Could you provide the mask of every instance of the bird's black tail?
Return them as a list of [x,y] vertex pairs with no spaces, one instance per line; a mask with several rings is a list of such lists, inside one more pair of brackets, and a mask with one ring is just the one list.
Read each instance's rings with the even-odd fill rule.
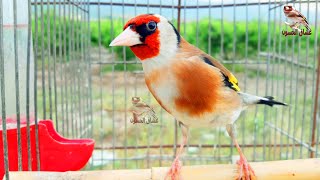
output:
[[287,104],[285,103],[279,102],[274,100],[274,97],[270,96],[268,96],[264,97],[265,98],[259,100],[256,104],[262,104],[267,105],[272,107],[274,105],[280,105],[287,106]]
[[287,106],[287,104],[285,103],[279,102],[274,100],[274,97],[269,96],[263,97],[261,97],[249,94],[248,93],[238,92],[242,100],[243,105],[246,106],[260,104],[269,105],[267,106],[280,105]]

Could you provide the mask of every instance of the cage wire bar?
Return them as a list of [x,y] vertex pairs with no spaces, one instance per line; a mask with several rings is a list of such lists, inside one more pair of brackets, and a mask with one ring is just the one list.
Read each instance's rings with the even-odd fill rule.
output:
[[[133,16],[144,13],[155,13],[164,15],[173,22],[182,36],[190,42],[224,63],[238,78],[240,86],[246,92],[261,95],[273,95],[280,100],[291,105],[287,108],[255,107],[242,114],[237,123],[239,141],[249,161],[259,161],[319,157],[319,72],[319,36],[318,1],[247,1],[184,1],[178,0],[138,1],[112,0],[108,1],[96,0],[28,0],[28,24],[19,25],[19,0],[14,0],[12,4],[13,22],[9,25],[3,23],[4,14],[9,12],[3,8],[4,1],[0,0],[0,90],[3,148],[6,179],[9,179],[8,169],[8,145],[6,132],[7,128],[6,119],[15,117],[20,142],[20,127],[27,126],[28,168],[23,170],[32,170],[30,139],[30,125],[35,124],[37,159],[37,171],[41,168],[38,137],[38,121],[44,119],[52,119],[57,131],[66,137],[77,138],[90,137],[96,140],[95,149],[87,169],[148,168],[154,166],[168,166],[173,160],[180,136],[180,131],[174,119],[159,107],[145,85],[140,61],[131,54],[127,48],[109,48],[108,44],[120,33],[125,22]],[[190,139],[182,159],[185,165],[221,163],[232,163],[237,157],[232,142],[222,127],[217,129],[192,129]],[[284,23],[285,18],[282,9],[284,4],[291,4],[298,10],[303,12],[307,19],[311,19],[312,36],[288,37],[281,35],[283,30],[290,30]],[[130,123],[131,113],[127,111],[131,104],[132,96],[139,96],[154,108],[159,119],[157,124],[139,125]],[[13,74],[6,74],[7,61],[15,62],[15,66],[10,70],[14,72],[14,90],[8,90],[8,79]],[[8,50],[7,40],[4,34],[12,31],[13,51],[12,59],[7,59],[5,54]],[[26,33],[26,56],[18,56],[21,49],[21,31],[24,26]],[[18,158],[19,170],[22,170],[21,145],[19,144]],[[250,11],[255,12],[257,18],[252,19]],[[26,72],[20,71],[25,66]],[[22,89],[20,84],[27,84]],[[14,110],[8,109],[13,104]]]

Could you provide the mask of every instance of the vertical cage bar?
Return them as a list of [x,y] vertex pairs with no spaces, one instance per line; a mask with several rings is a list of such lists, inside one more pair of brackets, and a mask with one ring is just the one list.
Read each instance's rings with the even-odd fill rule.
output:
[[[236,45],[237,39],[236,34],[237,30],[236,23],[236,0],[233,0],[233,31],[234,29],[233,34],[233,40],[232,55],[233,53],[232,57],[233,55],[232,62],[232,72],[236,71],[235,70],[234,62],[236,58]],[[233,148],[233,142],[230,138],[231,145]],[[231,150],[231,155],[232,153],[232,148]]]
[[62,134],[65,135],[65,128],[64,124],[65,120],[64,105],[64,89],[62,83],[63,85],[63,72],[64,68],[63,63],[63,49],[62,45],[63,41],[62,34],[62,23],[63,25],[62,18],[62,9],[61,11],[62,5],[62,0],[59,0],[58,15],[59,13],[59,24],[58,35],[59,53],[59,76],[60,82],[60,97],[61,117],[60,115]]
[[[82,13],[81,13],[82,11],[79,12],[79,8],[77,8],[77,26],[76,31],[77,33],[76,38],[78,42],[77,43],[77,47],[78,53],[77,51],[79,61],[81,62],[78,63],[78,73],[77,77],[78,85],[78,98],[79,116],[79,130],[84,129],[82,125],[83,118],[82,115],[83,115],[82,110],[82,105],[81,103],[82,99],[81,88],[82,90],[81,84],[82,84],[83,68],[82,50],[81,43],[81,31],[82,21],[81,19]],[[82,7],[82,2],[79,0],[77,1],[80,7]],[[83,137],[84,133],[80,133],[79,138],[82,137]]]
[[[314,109],[313,114],[312,129],[312,133],[311,146],[313,149],[317,142],[316,141],[316,130],[317,120],[318,102],[319,95],[320,77],[320,50],[318,50],[318,55],[317,70],[316,85],[315,96]],[[310,158],[314,158],[314,152],[313,150],[310,154]],[[317,153],[318,147],[320,145],[317,145],[316,149],[316,153]],[[319,137],[319,133],[318,131],[318,135]]]
[[[246,25],[245,42],[245,60],[244,64],[246,70],[247,69],[248,61],[248,29],[249,31],[248,24],[248,0],[246,0],[246,4],[245,15],[246,19],[245,20]],[[243,112],[242,129],[242,144],[245,145],[245,136],[246,138],[245,130],[246,122],[245,122],[247,115],[246,117],[246,112]],[[244,92],[246,92],[247,76],[248,76],[247,71],[245,71],[244,80]],[[242,150],[243,154],[244,153],[246,148],[243,147]]]
[[73,108],[74,126],[74,138],[78,137],[79,132],[77,131],[81,130],[78,128],[79,114],[79,110],[77,107],[77,82],[78,72],[79,60],[77,57],[77,45],[76,47],[77,39],[76,33],[77,21],[77,17],[76,11],[79,7],[79,3],[76,2],[78,1],[73,1],[72,12],[72,50],[73,54],[72,58],[73,62],[73,85],[73,92],[72,96],[73,98],[72,105],[73,103]]
[[1,111],[2,123],[2,132],[3,146],[4,158],[4,162],[0,162],[3,163],[4,163],[4,167],[5,175],[6,180],[9,180],[9,171],[8,152],[8,145],[7,136],[6,117],[6,111],[5,84],[4,62],[4,57],[3,52],[4,54],[3,39],[3,1],[1,0],[0,3],[1,3],[0,6],[0,79],[1,87],[0,91],[2,112]]
[[[234,62],[236,58],[236,48],[237,38],[236,34],[237,30],[236,23],[236,0],[233,0],[233,36],[232,53],[232,57],[233,55],[232,62],[232,72],[236,71],[235,70]],[[234,147],[234,145],[232,139],[230,137],[230,152],[229,157],[231,162],[232,160],[233,153]]]
[[74,53],[75,53],[74,57],[76,62],[75,64],[76,68],[75,66],[74,89],[74,105],[76,112],[75,116],[76,122],[76,126],[75,124],[76,130],[76,137],[80,137],[81,135],[82,130],[80,126],[79,126],[81,119],[81,108],[79,103],[79,99],[81,98],[79,94],[79,88],[78,88],[80,83],[79,81],[81,73],[81,58],[79,54],[80,53],[79,44],[79,8],[81,8],[79,0],[77,0],[74,2],[78,5],[75,7],[73,20],[74,22]]
[[[148,136],[147,139],[147,155],[146,153],[147,159],[147,168],[150,168],[151,167],[150,162],[151,164],[150,151],[150,136]],[[147,128],[147,133],[149,134],[151,133],[151,129],[149,125]],[[150,96],[151,96],[149,91],[148,96],[148,98],[147,103],[150,104],[150,98],[151,100]],[[147,13],[149,13],[149,0],[147,0]],[[173,12],[172,14],[172,20],[173,18]],[[173,3],[172,1],[172,7],[173,5],[174,1]],[[123,15],[124,17],[124,14]]]
[[[36,154],[37,167],[36,167],[39,172],[40,168],[40,156],[39,147],[38,120],[38,111],[37,107],[38,103],[37,104],[38,98],[37,84],[38,80],[37,78],[38,72],[38,44],[39,37],[38,22],[38,6],[36,5],[35,6],[34,12],[35,16],[35,32],[34,51],[34,58],[35,56],[34,65],[34,104],[35,122],[35,128]],[[37,0],[35,0],[35,5],[36,3],[37,4]]]
[[[98,54],[99,52],[98,58],[100,63],[99,66],[100,71],[99,76],[100,86],[99,84],[100,92],[100,145],[102,148],[100,155],[101,157],[100,162],[101,160],[101,164],[103,164],[104,158],[103,148],[104,146],[104,140],[103,135],[104,137],[103,127],[104,129],[103,122],[103,88],[102,83],[103,85],[102,78],[102,74],[103,68],[102,70],[101,47],[101,23],[100,6],[100,0],[98,0],[97,12],[98,14],[98,47],[99,45]],[[102,170],[102,165],[101,168]]]
[[[82,67],[81,42],[81,20],[80,15],[81,17],[81,10],[79,13],[79,8],[77,8],[77,21],[76,35],[76,41],[77,39],[76,45],[78,51],[77,54],[77,58],[79,62],[78,64],[77,75],[77,90],[78,100],[79,118],[79,123],[78,125],[79,133],[77,136],[78,138],[82,137],[82,132],[81,134],[80,130],[83,129],[81,125],[82,125],[82,116],[81,95],[81,82],[82,78],[80,77],[83,73],[82,71]],[[79,0],[76,2],[80,5],[78,6],[81,7],[81,1]]]
[[[268,41],[267,39],[268,46],[267,65],[266,63],[267,68],[266,83],[265,93],[268,94],[269,76],[270,57],[271,59],[270,55],[271,37],[270,33],[271,33],[270,29],[271,19],[270,10],[268,13],[268,36]],[[267,120],[267,116],[268,112],[266,107],[264,107],[264,119],[263,132],[265,133],[267,131],[266,126]],[[266,153],[267,149],[266,144],[266,136],[263,136],[263,160],[266,160]],[[271,7],[271,1],[269,0],[268,3],[268,9],[272,8]]]
[[[282,47],[282,34],[280,33],[278,33],[279,38],[278,45],[278,55],[280,56],[281,55]],[[280,75],[280,67],[281,63],[280,61],[280,57],[279,57],[277,59],[278,66],[277,64],[277,71],[276,75]],[[280,91],[280,81],[278,77],[277,82],[277,89],[276,96],[279,97]],[[278,22],[279,26],[279,32],[283,31],[282,30],[282,22],[280,21]],[[279,13],[279,20],[282,19],[283,13],[280,8]],[[278,126],[278,110],[276,109],[277,114],[276,117],[277,121],[276,126]],[[277,136],[277,132],[275,130],[274,134],[275,132],[275,137],[280,137],[280,143],[281,141],[281,135],[279,136]],[[275,154],[274,153],[274,159],[278,159],[279,158],[275,156]],[[274,143],[277,144],[277,140],[276,139]],[[276,149],[276,147],[273,148]],[[278,153],[281,154],[281,153],[282,152]],[[281,147],[281,142],[280,145]],[[275,150],[274,152],[276,152]],[[280,112],[279,113],[280,115]]]
[[[125,83],[124,92],[124,101],[125,99],[124,108],[125,109],[124,116],[125,121],[124,124],[125,137],[124,140],[124,155],[125,159],[124,163],[124,167],[127,168],[127,159],[128,155],[127,142],[128,137],[127,116],[127,96],[127,62],[126,51],[126,47],[123,47],[123,54],[124,72],[123,74],[124,78],[124,85]],[[123,5],[122,8],[123,26],[125,23],[124,19],[125,13],[125,6]],[[149,7],[147,7],[147,11],[149,12]],[[122,0],[122,3],[124,4],[124,0]]]
[[66,45],[68,48],[68,54],[67,58],[68,62],[68,76],[69,82],[67,87],[67,92],[69,91],[68,95],[66,96],[67,100],[68,103],[69,101],[70,109],[70,118],[68,122],[68,123],[70,130],[71,136],[69,133],[68,135],[69,137],[73,137],[74,136],[74,132],[73,119],[74,121],[73,114],[73,93],[72,89],[73,79],[72,80],[73,72],[72,57],[73,52],[72,47],[72,25],[71,8],[74,6],[71,4],[71,0],[67,0],[68,4],[67,9],[68,7],[67,13],[68,11],[67,18],[68,16],[67,22],[68,20],[68,26],[67,31],[66,33],[68,38],[67,45]]
[[[309,125],[310,123],[310,133],[311,135],[312,126],[312,116],[310,116],[311,118],[309,119],[308,120],[306,116],[306,112],[307,92],[307,85],[304,86],[303,107],[302,120],[302,124],[300,135],[300,141],[303,142],[304,138],[304,128],[306,127],[306,123],[310,120]],[[307,36],[306,43],[306,54],[305,61],[306,59],[305,65],[308,66],[309,64],[310,59],[309,58],[309,50],[310,36]],[[307,68],[305,68],[304,71],[304,79],[306,83],[308,78]],[[307,7],[307,13],[306,18],[309,19],[309,0],[308,0]],[[300,156],[302,156],[303,146],[300,146]],[[312,114],[312,106],[311,104],[311,109],[310,114]],[[313,94],[313,88],[312,86],[312,90],[311,94]],[[312,84],[314,84],[313,82]],[[310,154],[310,151],[309,152]]]
[[[59,123],[58,110],[57,106],[58,102],[57,97],[57,72],[56,74],[57,68],[57,42],[57,23],[56,16],[57,18],[56,10],[57,2],[58,1],[54,0],[53,9],[53,22],[54,20],[53,27],[53,35],[54,33],[53,40],[53,74],[54,78],[53,82],[54,90],[54,106],[55,112],[54,110],[55,120],[55,126],[57,131],[59,132]],[[59,19],[61,18],[59,17],[58,17]]]
[[[302,130],[301,135],[305,134],[304,137],[301,137],[301,141],[303,139],[307,139],[309,140],[311,145],[312,145],[312,133],[315,133],[315,131],[313,131],[313,129],[316,125],[314,126],[315,123],[313,118],[314,104],[318,102],[315,101],[315,96],[310,107],[310,117],[306,119],[308,120],[306,121],[310,120],[309,129],[310,130],[305,133],[303,132],[306,130]],[[309,57],[306,64],[311,64],[308,66],[312,66],[315,70],[317,68],[315,62],[316,61],[315,55],[313,57],[309,56],[309,52],[311,55],[312,51],[311,39],[308,35],[307,42],[308,46],[306,47],[308,48],[307,55]],[[311,92],[312,95],[315,95],[315,88],[316,80],[315,78],[317,73],[316,71],[311,74],[309,72],[308,75],[310,75],[312,79],[312,83]],[[307,9],[307,19],[309,19],[310,1],[311,0],[308,0]],[[303,150],[307,150],[305,149],[301,149],[300,154],[301,157],[304,153]],[[312,152],[310,148],[308,152],[308,156],[310,156],[313,151]],[[313,9],[313,6],[311,6],[311,9]],[[306,103],[308,103],[308,100],[306,100]],[[316,51],[312,53],[314,53],[316,54]],[[309,132],[309,137],[307,137],[308,135]],[[314,23],[317,24],[317,23],[318,22]],[[310,94],[310,92],[307,93]],[[310,48],[310,52],[309,50]]]
[[[318,35],[318,1],[316,2],[315,21],[315,31],[314,42],[314,63],[313,67],[316,67],[316,63],[317,64],[317,68],[316,83],[314,107],[313,116],[313,120],[311,138],[311,147],[314,147],[319,141],[320,128],[319,125],[317,130],[316,127],[317,129],[317,124],[320,124],[319,122],[317,123],[318,114],[319,109],[318,106],[320,101],[317,99],[319,99],[319,95],[320,77],[320,48],[318,44],[317,45]],[[311,151],[309,158],[318,157],[318,146],[320,145],[317,145],[316,148],[316,156],[313,151],[312,153]],[[316,131],[318,131],[317,134],[317,138],[316,135]],[[318,49],[318,54],[317,52]]]
[[[163,138],[160,138],[160,143],[159,154],[160,152],[159,164],[160,168],[162,166],[163,156]],[[161,107],[160,112],[160,134],[163,134],[163,110]],[[162,0],[160,0],[160,14],[162,14]],[[178,25],[180,21],[180,17],[178,20]],[[136,91],[136,88],[137,88],[135,85],[135,90]],[[179,9],[181,8],[179,5]],[[135,4],[136,2],[136,0],[135,0]],[[179,14],[178,17],[180,16]],[[182,0],[178,0],[180,1]],[[135,14],[136,16],[136,13]],[[179,30],[178,31],[179,33]],[[134,93],[137,94],[135,93],[137,92]]]
[[197,7],[196,10],[196,45],[198,48],[199,44],[199,0],[195,1],[197,2],[196,7]]
[[[298,105],[298,96],[299,92],[298,94],[299,87],[298,83],[299,75],[299,69],[296,69],[296,89],[295,104],[295,108],[294,112],[295,114],[294,118],[295,116],[294,121],[294,129],[296,129],[296,123],[298,122],[296,122],[298,118],[296,117],[298,117],[297,113],[298,109],[297,111]],[[301,49],[301,37],[299,37],[298,40],[298,50],[297,59],[300,59]],[[299,3],[299,9],[301,12],[301,3]],[[295,133],[294,134],[295,136]]]
[[[114,67],[115,61],[115,56],[114,49],[112,46],[111,50],[112,54],[112,74],[112,110],[112,146],[113,147],[112,150],[112,168],[115,169],[115,161],[116,163],[115,156],[115,145],[116,141],[115,132],[115,120],[114,122],[115,116],[115,97],[114,99],[115,93],[115,80],[114,82],[115,75],[114,70],[115,72],[115,65]],[[113,16],[113,4],[112,6],[113,0],[110,0],[111,4],[110,5],[110,29],[111,39],[115,38],[114,37]]]
[[220,53],[221,59],[224,59],[224,26],[223,22],[224,12],[224,2],[225,1],[221,0],[221,19],[220,21],[221,25],[220,29],[221,27],[221,31],[220,46]]
[[186,31],[186,20],[187,22],[186,16],[187,12],[186,3],[188,1],[184,1],[184,9],[183,7],[184,11],[184,28],[183,26],[184,30],[184,37],[187,38],[187,37],[186,34],[187,36]]
[[[259,88],[260,76],[260,66],[261,58],[260,54],[261,50],[261,0],[259,0],[258,3],[258,39],[257,48],[258,50],[257,55],[257,59],[258,63],[257,66],[258,72],[257,70],[256,87],[256,92],[255,92],[258,96],[259,92]],[[254,120],[254,129],[253,150],[253,161],[256,161],[256,153],[257,135],[257,130],[258,122],[257,118],[258,110],[259,110],[258,106],[255,107]],[[235,4],[235,1],[234,2]]]
[[[178,123],[175,118],[173,122],[174,128],[174,144],[173,151],[173,155],[172,159],[174,159],[174,157],[176,157],[177,150],[178,146],[177,148],[178,140],[178,135],[179,137],[178,132]],[[172,8],[171,6],[172,14],[172,20],[174,16],[173,10],[174,8],[174,1],[172,1]],[[150,96],[150,93],[147,94]]]
[[[318,47],[318,56],[317,65],[318,63],[317,68],[317,81],[316,85],[317,99],[319,95],[320,78],[320,47]],[[312,152],[310,155],[311,158],[315,156],[317,158],[318,156],[319,145],[318,142],[319,144],[320,130],[320,124],[318,121],[317,126],[317,134],[316,138],[315,136],[317,145],[316,148],[315,155]],[[318,118],[319,116],[319,112],[316,111],[314,112],[315,116],[314,118]],[[314,102],[320,106],[320,101],[319,98],[317,102]],[[311,141],[312,143],[315,141]],[[311,135],[314,136],[316,135]],[[316,27],[315,29],[317,29]],[[316,44],[316,41],[315,42]]]
[[[291,60],[292,62],[290,64],[290,80],[289,85],[290,83],[289,100],[289,104],[292,104],[292,99],[293,99],[292,95],[293,83],[293,63],[292,63],[294,60],[295,40],[295,36],[292,37],[291,46]],[[289,134],[291,133],[292,115],[292,108],[289,108],[288,126],[287,133]],[[295,146],[292,146],[291,159],[295,158],[294,157]],[[294,1],[293,3],[293,7],[295,5]],[[306,93],[306,89],[305,88],[304,93]],[[285,80],[287,76],[287,74],[286,73]],[[294,143],[294,140],[292,140],[292,143]],[[287,147],[289,143],[290,142],[288,142]],[[306,70],[306,68],[304,69]],[[304,72],[306,73],[306,71]],[[304,112],[303,113],[304,115]]]
[[31,28],[32,24],[31,5],[31,0],[28,0],[28,27],[27,52],[27,62],[26,81],[26,119],[27,123],[26,127],[27,133],[27,148],[28,166],[28,170],[31,171],[32,169],[31,152],[31,148],[30,129],[30,72],[31,46],[32,41],[31,40]]
[[42,86],[42,96],[43,114],[43,119],[46,119],[46,98],[45,81],[45,65],[44,52],[45,46],[44,44],[45,40],[44,35],[45,31],[44,24],[44,0],[41,0],[40,7],[41,25],[40,29],[41,33],[41,58],[42,68],[41,72]]
[[67,56],[69,53],[68,49],[67,48],[67,31],[66,26],[70,25],[69,24],[67,21],[66,6],[68,5],[65,3],[64,2],[63,13],[64,22],[63,27],[63,31],[64,43],[63,41],[64,49],[64,74],[64,96],[64,103],[66,107],[65,111],[66,119],[64,119],[64,123],[66,126],[66,135],[69,136],[69,129],[70,131],[69,124],[69,118],[68,97],[68,88],[69,82],[68,81],[69,79],[67,74],[69,70],[69,65],[68,61]]
[[[85,54],[86,56],[85,48],[85,36],[84,38],[85,30],[85,16],[86,12],[84,11],[82,11],[81,22],[81,51],[83,67],[82,68],[84,69],[81,69],[85,72],[86,67],[85,64]],[[86,107],[87,107],[85,103],[86,103],[86,98],[85,100],[86,93],[85,86],[82,86],[81,91],[82,89],[82,97],[83,114],[83,118],[82,127],[86,127],[87,115],[87,111]],[[81,2],[83,8],[85,5],[85,0],[83,0]],[[86,83],[86,80],[84,80],[84,83]]]
[[[282,148],[285,146],[283,142],[283,139],[285,139],[287,140],[287,144],[289,143],[289,138],[283,137],[284,135],[285,134],[281,133],[280,144],[280,152],[283,152]],[[285,110],[283,107],[282,112],[281,122],[280,129],[282,129],[283,131],[285,124],[284,125],[285,120]],[[287,56],[288,54],[288,38],[285,38],[284,56]],[[284,103],[286,94],[286,89],[284,88],[283,89],[283,98],[282,100]],[[286,155],[285,159],[288,159],[288,151],[289,149],[287,145],[286,147]],[[283,76],[285,76],[287,72],[287,68],[284,67]],[[287,82],[288,81],[284,80],[283,85],[283,87],[287,87],[286,86]],[[287,67],[288,62],[286,61],[285,60],[284,65],[286,67]],[[287,31],[288,30],[288,26],[285,26],[285,30]],[[286,4],[287,3],[289,2],[286,0]],[[280,157],[281,159],[281,155],[280,153]]]
[[76,26],[77,26],[75,14],[76,10],[79,8],[76,2],[72,2],[75,4],[72,7],[72,52],[73,56],[72,54],[73,65],[72,63],[73,69],[72,67],[73,71],[73,84],[72,88],[73,92],[72,96],[73,114],[74,137],[77,137],[78,131],[78,122],[79,121],[78,110],[76,106],[76,99],[77,99],[76,95],[77,95],[76,91],[77,83],[76,79],[78,70],[79,60],[77,57],[76,40],[77,42],[76,35]]
[[87,3],[87,19],[88,35],[87,39],[88,43],[88,51],[87,55],[88,57],[87,61],[89,68],[88,72],[89,80],[89,108],[90,126],[89,133],[89,137],[93,137],[93,133],[92,129],[93,121],[92,104],[93,104],[92,99],[92,76],[91,59],[90,49],[91,47],[91,41],[90,34],[91,36],[90,19],[90,0],[88,0]]
[[181,19],[181,0],[178,0],[177,13],[177,29],[180,34]]
[[17,138],[18,154],[18,170],[21,171],[22,169],[22,158],[21,139],[21,133],[20,124],[21,126],[20,119],[20,95],[19,88],[20,90],[19,75],[19,66],[18,51],[18,47],[17,24],[17,0],[13,0],[13,4],[14,28],[14,51],[15,71],[15,97],[16,102],[17,128]]
[[[272,55],[271,74],[272,74],[271,79],[272,83],[271,84],[271,90],[270,94],[274,95],[274,84],[275,80],[274,76],[275,72],[275,67],[276,61],[275,61],[277,37],[276,34],[276,15],[277,9],[274,9],[273,12],[273,36],[273,43],[272,47],[273,47],[272,51]],[[274,131],[270,131],[269,142],[269,158],[271,161],[272,157],[274,160],[275,153],[273,157],[272,155],[271,151],[272,149],[272,132],[274,136],[273,141],[274,139],[274,144],[276,141],[276,129],[272,130]],[[273,117],[275,116],[277,117],[277,110],[272,110],[276,112],[271,114],[273,114],[272,118],[274,119],[274,125],[277,126],[277,120],[278,119]],[[271,120],[270,122],[272,122]],[[275,144],[274,145],[275,148]]]
[[76,130],[75,127],[75,121],[74,102],[74,89],[75,79],[74,81],[75,75],[75,67],[74,67],[76,63],[74,61],[74,37],[74,14],[73,16],[74,10],[74,2],[71,2],[71,0],[69,0],[69,8],[68,12],[69,20],[69,32],[68,30],[69,36],[69,50],[70,76],[71,81],[69,87],[70,85],[70,101],[71,119],[71,137],[75,137]]
[[[47,0],[47,64],[48,82],[48,89],[49,107],[49,119],[53,120],[52,119],[52,91],[51,74],[51,39],[51,25],[50,20],[51,22],[50,4],[50,0]],[[54,13],[53,16],[55,16]],[[54,21],[53,24],[55,23]]]
[[[88,14],[86,13],[84,13],[84,48],[84,59],[85,69],[86,73],[88,73],[88,54],[87,56],[88,50],[88,40],[86,34],[87,36],[88,30],[87,22],[88,18]],[[85,75],[87,75],[86,80],[87,85],[85,87],[85,108],[86,106],[85,114],[86,118],[85,123],[84,123],[86,127],[89,127],[89,120],[90,122],[89,111],[89,92],[88,86],[89,80],[88,74]],[[87,5],[88,1],[86,0],[84,0],[84,9],[87,9]],[[89,132],[87,131],[85,135],[87,136]]]

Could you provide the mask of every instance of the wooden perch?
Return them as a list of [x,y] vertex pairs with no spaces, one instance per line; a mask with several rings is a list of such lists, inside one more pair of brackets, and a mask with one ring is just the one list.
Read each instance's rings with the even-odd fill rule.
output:
[[[10,180],[45,180],[54,179],[58,180],[66,179],[89,180],[103,180],[110,179],[133,180],[137,179],[141,180],[146,179],[163,180],[168,169],[167,167],[155,167],[150,169],[130,170],[116,170],[94,171],[61,172],[10,172]],[[250,163],[253,169],[254,169],[258,180],[286,180],[290,179],[299,180],[306,180],[304,179],[313,180],[320,180],[320,159],[302,159],[298,160],[287,160],[281,161],[259,162]],[[220,164],[216,165],[186,166],[182,168],[182,176],[184,180],[202,179],[203,180],[209,179],[226,180],[230,180],[235,179],[237,172],[237,165],[229,164]]]

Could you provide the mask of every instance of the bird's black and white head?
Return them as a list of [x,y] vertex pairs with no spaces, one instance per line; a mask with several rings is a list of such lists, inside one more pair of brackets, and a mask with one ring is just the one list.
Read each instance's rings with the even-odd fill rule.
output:
[[126,23],[124,27],[124,31],[119,35],[111,42],[110,46],[129,46],[133,52],[141,61],[145,61],[156,58],[159,56],[167,56],[176,52],[178,48],[180,41],[180,36],[175,28],[167,19],[160,15],[154,14],[144,14],[135,17],[131,19]]

